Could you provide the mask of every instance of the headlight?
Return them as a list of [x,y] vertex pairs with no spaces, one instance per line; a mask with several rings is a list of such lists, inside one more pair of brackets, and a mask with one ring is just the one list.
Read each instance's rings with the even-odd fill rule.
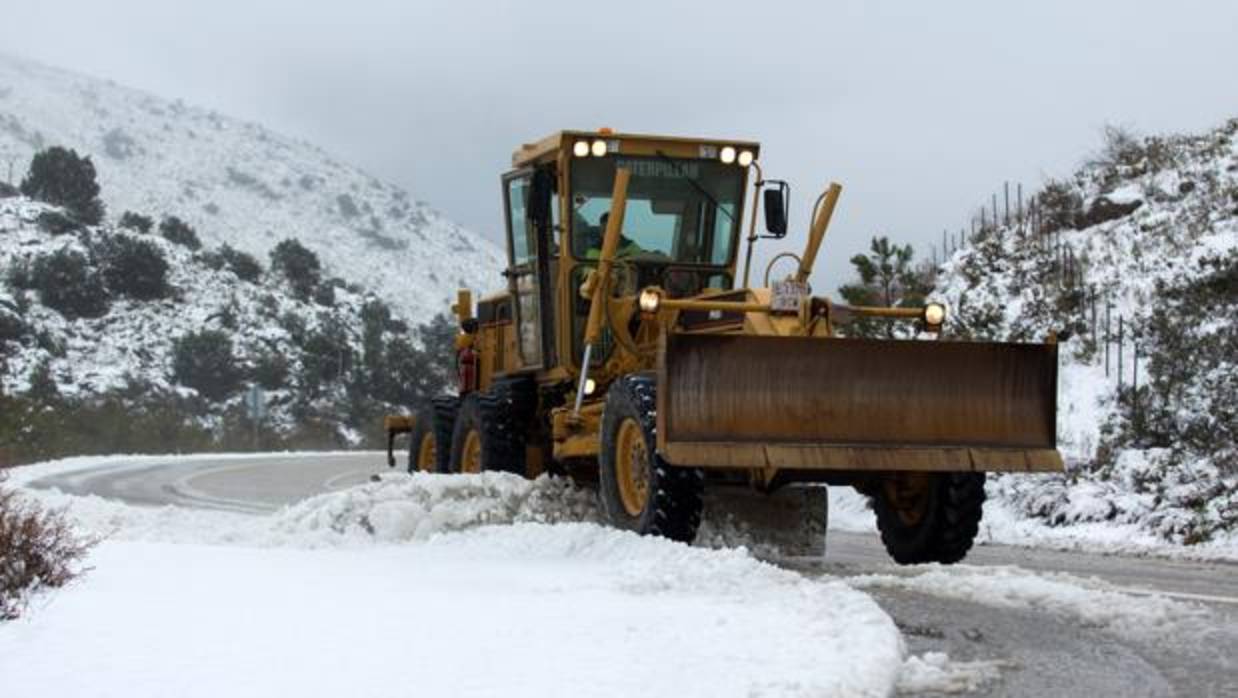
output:
[[647,288],[641,292],[638,299],[638,303],[640,311],[645,314],[655,314],[659,310],[662,298],[662,293],[660,289],[652,288]]
[[743,150],[738,155],[737,162],[742,167],[747,167],[753,163],[754,155],[750,150]]
[[578,157],[584,157],[590,154],[590,147],[589,143],[583,140],[575,142],[573,150],[574,155]]
[[924,310],[924,320],[927,325],[932,326],[939,326],[943,324],[946,318],[946,309],[944,305],[937,303],[929,303]]
[[590,378],[586,378],[584,388],[585,395],[591,395],[596,391],[597,386],[596,382]]
[[607,153],[607,142],[601,139],[592,141],[591,148],[592,155],[599,157],[605,156]]
[[736,161],[737,154],[735,148],[731,146],[726,146],[721,149],[719,157],[724,164],[730,164]]

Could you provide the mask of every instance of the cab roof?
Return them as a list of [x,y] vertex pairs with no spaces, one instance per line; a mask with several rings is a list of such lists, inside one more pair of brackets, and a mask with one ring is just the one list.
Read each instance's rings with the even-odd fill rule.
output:
[[707,157],[702,151],[702,147],[719,149],[728,145],[740,150],[751,150],[754,156],[759,155],[759,144],[754,141],[733,139],[699,138],[614,132],[609,129],[601,129],[593,131],[573,130],[558,131],[538,141],[524,144],[512,154],[513,167],[523,167],[555,159],[562,150],[570,150],[577,141],[602,139],[611,144],[618,143],[618,148],[611,147],[611,151],[622,154],[653,155],[660,150],[671,157]]

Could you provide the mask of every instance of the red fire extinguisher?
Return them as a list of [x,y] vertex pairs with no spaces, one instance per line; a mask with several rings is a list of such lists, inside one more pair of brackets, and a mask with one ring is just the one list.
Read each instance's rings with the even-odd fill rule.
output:
[[476,329],[476,320],[465,322],[462,333],[456,337],[457,357],[457,367],[459,382],[459,394],[463,396],[477,389],[479,368],[479,356],[473,347]]

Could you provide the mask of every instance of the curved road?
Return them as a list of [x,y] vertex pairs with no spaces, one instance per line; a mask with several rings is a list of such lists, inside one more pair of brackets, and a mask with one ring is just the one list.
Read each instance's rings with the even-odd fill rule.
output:
[[[1133,594],[1157,593],[1205,608],[1205,621],[1141,637],[1121,637],[1063,614],[1033,609],[1008,609],[896,588],[868,589],[904,631],[910,652],[946,651],[954,661],[994,661],[1000,668],[1000,679],[983,685],[969,695],[1018,696],[1076,695],[1169,696],[1238,696],[1238,565],[1104,555],[987,545],[975,549],[966,561],[972,566],[1015,565],[1032,572],[1061,572],[1102,579]],[[118,461],[94,468],[38,479],[29,485],[113,498],[140,505],[177,505],[261,514],[312,495],[351,486],[388,470],[379,451],[350,454],[311,455],[283,454],[236,458],[210,457],[129,463]],[[875,535],[830,531],[826,559],[785,563],[806,575],[896,574],[907,571],[890,563]]]

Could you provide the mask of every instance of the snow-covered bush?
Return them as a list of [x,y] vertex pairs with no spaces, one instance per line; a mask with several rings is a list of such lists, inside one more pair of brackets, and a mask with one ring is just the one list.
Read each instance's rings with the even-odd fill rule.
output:
[[194,228],[176,216],[167,216],[161,222],[159,228],[160,234],[169,241],[193,250],[201,249],[202,244]]
[[1123,412],[1126,442],[1150,446],[1171,447],[1212,455],[1223,473],[1238,475],[1238,386],[1238,290],[1238,251],[1232,250],[1226,257],[1204,257],[1198,262],[1200,274],[1179,286],[1158,285],[1158,295],[1162,308],[1155,318],[1149,318],[1142,326],[1151,356],[1148,368],[1152,380],[1141,392],[1138,412],[1129,403]]
[[76,219],[58,210],[49,210],[41,213],[38,217],[36,221],[39,227],[43,230],[53,235],[61,235],[79,230],[82,226]]
[[119,226],[125,228],[144,234],[150,233],[154,225],[153,219],[147,216],[131,211],[126,211],[121,217],[119,221]]
[[68,319],[100,317],[108,312],[109,300],[103,279],[96,268],[85,255],[71,248],[62,248],[50,254],[39,256],[30,268],[28,280],[29,288],[37,290],[43,304],[56,310]]
[[289,361],[284,355],[269,351],[260,355],[257,360],[252,375],[254,380],[263,388],[269,390],[277,390],[285,387],[289,379],[290,371]]
[[212,269],[219,270],[226,268],[242,280],[256,283],[261,277],[263,270],[258,260],[251,255],[224,244],[217,250],[205,252],[200,255],[202,262]]
[[173,378],[180,384],[194,389],[208,399],[217,400],[226,398],[239,388],[243,376],[233,352],[233,343],[228,333],[215,330],[203,330],[188,334],[176,340],[173,351]]
[[5,488],[3,478],[0,474],[0,621],[16,618],[20,614],[29,595],[44,589],[62,587],[82,572],[80,563],[94,542],[77,534],[61,511],[45,510],[35,502],[21,498],[12,490]]
[[111,235],[100,244],[100,257],[103,262],[103,276],[109,291],[139,300],[153,300],[165,297],[172,291],[167,280],[169,265],[162,251],[152,242],[123,235]]
[[105,207],[99,198],[100,188],[97,182],[95,167],[89,157],[80,157],[76,151],[56,146],[37,153],[32,160],[29,172],[21,185],[21,192],[28,197],[63,207],[82,223],[93,225],[102,221]]

